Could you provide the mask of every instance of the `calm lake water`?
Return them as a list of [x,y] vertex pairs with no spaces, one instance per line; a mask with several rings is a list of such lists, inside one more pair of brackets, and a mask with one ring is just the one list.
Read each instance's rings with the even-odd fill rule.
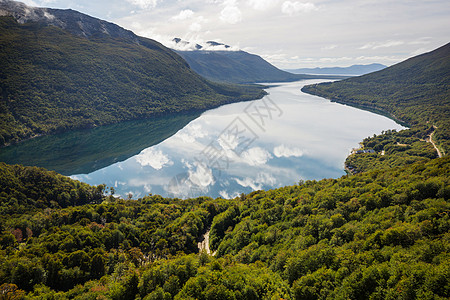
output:
[[230,198],[259,189],[268,189],[295,184],[300,180],[334,178],[344,175],[344,161],[351,150],[364,138],[388,129],[403,129],[404,127],[385,117],[302,93],[300,89],[304,85],[320,82],[318,79],[298,82],[278,84],[266,90],[270,94],[260,100],[226,105],[199,115],[191,114],[161,118],[156,120],[136,121],[84,131],[40,138],[0,151],[0,161],[41,166],[58,171],[84,182],[95,185],[103,183],[115,189],[117,195],[125,197],[131,193],[135,199],[150,193],[183,198],[205,195],[213,197]]

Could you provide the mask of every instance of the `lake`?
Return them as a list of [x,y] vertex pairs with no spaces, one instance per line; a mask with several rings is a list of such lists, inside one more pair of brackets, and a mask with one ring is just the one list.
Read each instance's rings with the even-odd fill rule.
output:
[[328,100],[300,92],[303,85],[321,82],[325,80],[308,80],[299,82],[277,84],[267,89],[269,95],[259,100],[230,104],[198,114],[189,114],[123,123],[94,129],[38,138],[0,150],[0,161],[42,166],[62,173],[80,181],[95,185],[103,183],[115,189],[115,196],[138,198],[150,193],[173,197],[185,198],[203,195],[214,197],[232,198],[254,190],[275,188],[295,184],[302,180],[337,178],[345,174],[344,162],[349,153],[365,137],[380,133],[384,130],[405,128],[390,119],[380,115],[332,102]]

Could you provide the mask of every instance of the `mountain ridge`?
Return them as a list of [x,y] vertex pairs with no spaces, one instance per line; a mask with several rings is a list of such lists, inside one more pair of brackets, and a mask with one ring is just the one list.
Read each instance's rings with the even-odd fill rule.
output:
[[0,0],[0,15],[14,17],[19,23],[23,24],[31,22],[37,22],[58,27],[71,33],[78,36],[82,36],[88,38],[101,34],[116,38],[126,39],[135,43],[139,44],[139,37],[129,30],[127,30],[113,23],[96,18],[71,9],[56,9],[50,8],[32,7],[20,2],[9,0]]
[[[181,47],[173,49],[185,59],[191,68],[200,75],[210,80],[218,82],[235,83],[256,83],[292,81],[311,79],[342,79],[347,77],[332,75],[317,75],[295,74],[284,71],[279,69],[256,54],[252,54],[242,50],[238,50],[225,44],[212,41],[208,41],[205,46],[197,44],[193,45],[176,37],[173,42]],[[189,48],[189,50],[180,50],[180,49]]]
[[293,81],[311,79],[342,79],[347,77],[334,75],[319,75],[293,74],[279,69],[274,66],[256,54],[252,54],[241,50],[237,51],[223,51],[221,50],[211,51],[201,50],[187,51],[174,50],[185,59],[191,68],[199,74],[206,78],[217,82],[238,83],[255,83]]
[[378,71],[388,67],[382,64],[374,63],[372,64],[364,65],[358,64],[347,67],[326,67],[308,68],[286,69],[284,70],[295,74],[321,74],[344,75],[352,75],[350,76],[362,75]]

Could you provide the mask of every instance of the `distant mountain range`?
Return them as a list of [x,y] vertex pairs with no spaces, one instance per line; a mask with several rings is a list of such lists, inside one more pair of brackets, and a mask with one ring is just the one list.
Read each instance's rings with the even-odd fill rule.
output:
[[1,0],[0,5],[0,146],[35,136],[81,128],[88,128],[127,120],[144,118],[185,111],[200,111],[228,103],[259,98],[265,94],[260,87],[227,85],[210,82],[193,72],[182,58],[174,52],[153,40],[141,37],[114,24],[94,18],[76,11],[30,7],[18,2]]
[[331,79],[342,79],[343,77],[338,76],[294,74],[281,70],[269,63],[259,56],[240,50],[225,50],[233,47],[212,41],[207,42],[206,45],[189,45],[189,42],[184,41],[177,37],[173,41],[182,49],[184,48],[197,49],[185,51],[181,50],[176,50],[188,63],[193,70],[202,76],[210,80],[218,82],[239,83],[278,82],[294,81],[298,80],[322,78]]
[[354,65],[347,67],[335,67],[313,68],[286,69],[285,71],[296,74],[306,74],[329,75],[344,75],[355,76],[362,75],[381,70],[388,67],[382,64],[374,63],[373,64],[363,65]]

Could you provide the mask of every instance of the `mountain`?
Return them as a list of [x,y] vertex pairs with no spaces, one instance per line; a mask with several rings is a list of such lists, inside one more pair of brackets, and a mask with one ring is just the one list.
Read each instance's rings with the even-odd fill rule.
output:
[[[216,50],[219,49],[227,49],[231,48],[230,46],[212,41],[208,41],[206,46],[195,44],[195,50],[176,50],[188,63],[193,70],[202,76],[210,80],[218,82],[239,83],[276,82],[281,82],[320,78],[341,79],[344,77],[336,76],[323,76],[315,75],[293,74],[279,69],[274,66],[257,55],[240,50]],[[177,38],[173,41],[184,49],[189,43]]]
[[89,38],[94,37],[107,36],[113,38],[117,38],[129,41],[139,45],[141,39],[130,31],[122,28],[115,24],[98,19],[70,9],[65,10],[46,8],[31,7],[19,2],[7,0],[0,0],[0,16],[12,16],[18,23],[22,24],[34,22],[58,27],[77,36]]
[[116,25],[70,10],[64,10],[28,7],[21,3],[2,0],[0,4],[0,146],[35,136],[80,128],[87,128],[134,119],[148,118],[160,115],[185,111],[200,111],[228,103],[259,98],[265,94],[260,87],[227,85],[210,82],[193,72],[181,57],[156,41],[138,36]]
[[290,69],[286,69],[285,71],[296,74],[306,74],[329,75],[348,75],[352,76],[361,75],[378,71],[388,67],[382,64],[373,63],[368,65],[354,65],[347,67],[336,67],[314,68],[308,68]]
[[432,51],[412,58],[377,72],[336,82],[305,86],[302,91],[330,99],[334,101],[386,114],[392,118],[402,121],[411,126],[422,124],[434,125],[438,128],[433,136],[444,153],[450,153],[450,43]]

